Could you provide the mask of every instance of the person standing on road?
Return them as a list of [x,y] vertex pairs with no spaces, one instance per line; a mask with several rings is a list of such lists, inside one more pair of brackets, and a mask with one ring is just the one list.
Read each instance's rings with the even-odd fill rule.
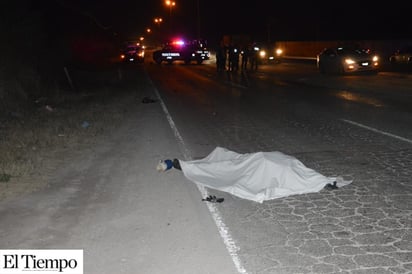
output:
[[226,65],[226,49],[224,45],[223,41],[221,41],[218,46],[216,50],[216,62],[217,70],[218,72],[223,71],[225,71]]
[[242,70],[246,70],[247,68],[249,56],[249,49],[248,45],[247,45],[243,47],[242,50],[241,54],[242,58],[241,63],[241,68]]
[[251,46],[250,53],[250,67],[253,72],[253,70],[257,71],[258,67],[258,57],[259,49],[255,43]]
[[238,45],[231,45],[229,49],[229,60],[230,68],[229,66],[230,71],[238,71],[239,67],[239,50],[237,46]]

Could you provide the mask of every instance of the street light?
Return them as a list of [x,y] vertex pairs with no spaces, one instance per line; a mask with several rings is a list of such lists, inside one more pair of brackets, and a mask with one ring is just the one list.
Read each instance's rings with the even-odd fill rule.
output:
[[175,7],[176,3],[176,2],[169,0],[165,0],[165,5],[169,7],[169,18],[170,22],[168,24],[168,28],[171,35],[173,28],[173,23],[174,23],[172,19],[172,8]]
[[161,25],[159,24],[163,22],[163,19],[161,18],[154,18],[154,19],[155,24],[159,27]]
[[166,6],[170,7],[169,8],[169,14],[171,17],[172,8],[177,4],[173,1],[167,0],[165,2]]
[[155,33],[154,41],[156,42],[156,40],[159,41],[162,36],[160,25],[163,21],[163,19],[159,17],[155,17],[157,18],[154,18],[154,23],[156,24],[158,29],[157,30]]
[[197,0],[197,36],[199,37],[197,37],[199,40],[200,36],[200,7],[199,0]]

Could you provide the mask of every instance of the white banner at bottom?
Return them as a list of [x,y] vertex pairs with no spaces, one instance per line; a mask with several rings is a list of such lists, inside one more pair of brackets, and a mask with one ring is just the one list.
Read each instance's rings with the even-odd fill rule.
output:
[[83,274],[83,250],[71,249],[62,250],[60,249],[56,250],[50,249],[30,249],[26,250],[22,249],[0,249],[0,274],[26,274],[31,272],[36,273],[53,273],[76,274]]

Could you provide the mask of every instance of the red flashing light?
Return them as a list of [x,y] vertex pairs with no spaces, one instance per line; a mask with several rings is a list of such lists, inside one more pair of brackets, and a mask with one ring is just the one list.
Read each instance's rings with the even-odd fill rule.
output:
[[185,44],[183,40],[175,40],[173,41],[172,42],[173,45],[183,46]]

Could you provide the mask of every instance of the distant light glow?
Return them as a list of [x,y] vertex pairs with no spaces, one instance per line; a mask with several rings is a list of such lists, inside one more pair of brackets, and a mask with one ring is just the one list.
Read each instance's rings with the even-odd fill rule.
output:
[[175,45],[177,45],[182,46],[186,43],[182,40],[175,40],[171,43]]
[[345,63],[349,65],[352,65],[356,62],[352,59],[348,58],[346,60],[345,58]]
[[174,1],[166,0],[165,3],[167,6],[175,6],[176,4]]

